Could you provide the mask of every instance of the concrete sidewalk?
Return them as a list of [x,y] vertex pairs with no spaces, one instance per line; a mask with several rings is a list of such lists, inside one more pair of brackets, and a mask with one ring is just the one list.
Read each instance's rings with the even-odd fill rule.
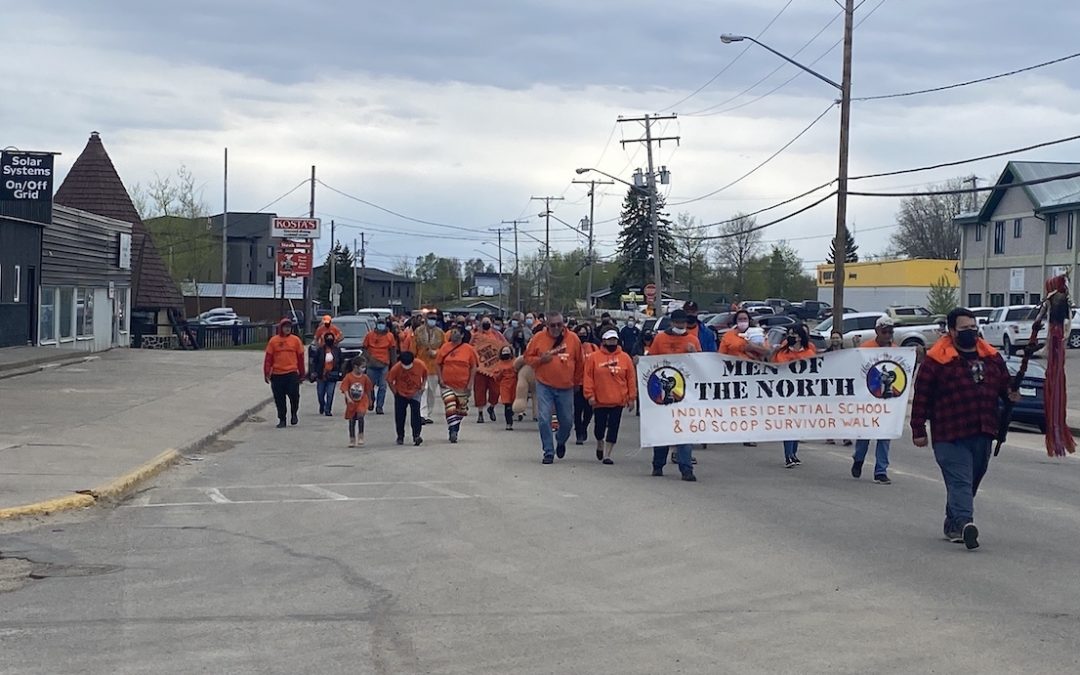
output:
[[[102,353],[93,361],[0,380],[0,510],[31,505],[88,491],[121,479],[122,489],[176,460],[177,453],[162,457],[166,450],[193,451],[202,443],[263,406],[271,395],[261,373],[262,353],[249,351],[158,351],[121,349]],[[93,504],[93,498],[82,497],[83,502],[67,500],[66,507]],[[56,510],[53,505],[37,511]]]

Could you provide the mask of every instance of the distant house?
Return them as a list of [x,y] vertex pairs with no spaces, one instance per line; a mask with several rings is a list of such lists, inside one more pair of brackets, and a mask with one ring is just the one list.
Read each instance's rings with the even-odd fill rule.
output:
[[508,274],[488,273],[484,272],[475,274],[473,283],[468,292],[469,297],[498,297],[502,296],[504,292],[509,292],[510,280],[512,275]]
[[[370,267],[362,269],[358,268],[354,272],[358,283],[357,294],[358,308],[391,308],[398,314],[410,312],[420,307],[417,280]],[[313,270],[312,282],[316,291],[321,288],[322,276],[329,271],[326,265],[320,265]],[[347,286],[347,280],[340,280],[343,286]],[[325,304],[327,298],[316,298]],[[351,306],[351,297],[348,302]]]
[[[245,212],[229,212],[227,226],[228,252],[228,283],[257,284],[274,284],[276,272],[276,246],[278,242],[270,236],[272,220],[277,216],[273,213]],[[223,214],[217,214],[209,217],[209,229],[216,240],[220,241],[224,220]],[[220,261],[217,272],[206,280],[220,282]],[[220,257],[220,246],[217,253]]]
[[971,307],[1037,303],[1041,301],[1046,278],[1069,271],[1072,279],[1077,279],[1078,265],[1077,219],[1080,212],[1080,177],[1015,187],[1013,183],[1022,183],[1080,171],[1080,163],[1034,162],[1009,162],[998,179],[990,196],[979,211],[959,215],[953,221],[961,230],[960,286],[961,301]]

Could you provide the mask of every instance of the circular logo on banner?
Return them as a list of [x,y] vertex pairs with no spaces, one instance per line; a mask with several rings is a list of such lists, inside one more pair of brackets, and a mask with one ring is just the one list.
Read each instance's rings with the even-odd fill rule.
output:
[[866,383],[869,391],[875,398],[886,399],[900,397],[904,392],[908,383],[908,378],[905,367],[893,360],[882,360],[873,364],[866,372]]
[[653,371],[649,376],[647,383],[649,398],[658,405],[669,405],[681,402],[685,398],[686,390],[686,378],[682,372],[671,366],[663,366]]

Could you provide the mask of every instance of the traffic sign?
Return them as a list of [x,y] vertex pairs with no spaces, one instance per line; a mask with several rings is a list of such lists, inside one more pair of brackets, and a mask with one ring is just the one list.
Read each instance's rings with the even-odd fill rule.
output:
[[307,240],[320,238],[321,221],[317,218],[272,218],[271,238],[280,238],[303,239]]
[[312,240],[303,241],[283,240],[278,247],[276,259],[277,276],[282,277],[308,277],[312,276],[314,254]]

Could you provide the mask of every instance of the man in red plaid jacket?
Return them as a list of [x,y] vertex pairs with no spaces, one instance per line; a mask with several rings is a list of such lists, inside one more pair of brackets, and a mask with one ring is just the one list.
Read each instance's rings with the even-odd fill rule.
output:
[[914,445],[924,448],[927,444],[926,421],[931,423],[935,458],[942,472],[947,491],[946,516],[944,524],[945,535],[951,542],[963,542],[968,549],[977,549],[979,532],[973,521],[974,497],[989,465],[992,441],[997,434],[999,414],[998,400],[1009,397],[1017,399],[1018,393],[1009,391],[1010,377],[1004,361],[994,348],[979,337],[976,317],[969,309],[955,308],[947,316],[948,334],[941,337],[927,353],[916,378],[910,424]]

